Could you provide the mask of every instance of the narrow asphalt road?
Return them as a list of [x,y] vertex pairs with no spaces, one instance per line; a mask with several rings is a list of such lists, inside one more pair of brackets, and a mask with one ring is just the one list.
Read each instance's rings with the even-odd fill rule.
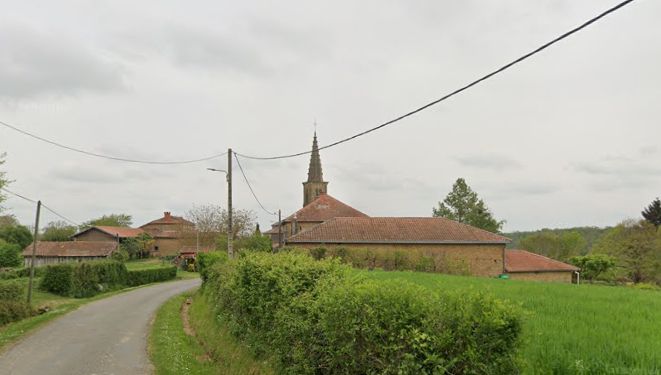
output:
[[11,348],[0,356],[0,374],[4,375],[65,374],[69,375],[108,374],[124,375],[133,374],[149,374],[154,372],[147,353],[147,338],[151,321],[158,307],[169,298],[199,285],[200,279],[169,282],[141,288],[87,304],[78,309],[59,318],[38,330]]

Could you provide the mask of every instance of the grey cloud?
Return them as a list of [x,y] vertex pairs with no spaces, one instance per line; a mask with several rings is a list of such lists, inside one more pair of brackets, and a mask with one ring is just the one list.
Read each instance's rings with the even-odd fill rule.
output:
[[527,196],[539,196],[552,194],[561,191],[561,187],[553,183],[544,182],[536,183],[520,183],[516,182],[514,183],[505,183],[500,187],[491,190],[489,196],[494,199],[502,199],[519,198]]
[[45,95],[62,96],[75,95],[84,91],[110,91],[124,88],[122,68],[116,63],[102,57],[102,54],[74,41],[56,37],[50,34],[33,29],[27,26],[4,23],[0,28],[0,83],[0,98],[17,100]]
[[518,168],[522,166],[517,160],[502,155],[494,154],[486,154],[482,153],[480,154],[470,155],[454,157],[454,160],[464,167],[483,169],[501,170]]
[[[572,169],[588,177],[587,185],[592,189],[596,191],[614,191],[624,189],[633,189],[651,185],[657,183],[661,180],[661,166],[654,160],[647,159],[643,157],[636,158],[624,156],[609,156],[596,161],[589,161],[579,162],[572,164]],[[644,149],[640,150],[641,155],[651,152],[656,152],[656,149]]]

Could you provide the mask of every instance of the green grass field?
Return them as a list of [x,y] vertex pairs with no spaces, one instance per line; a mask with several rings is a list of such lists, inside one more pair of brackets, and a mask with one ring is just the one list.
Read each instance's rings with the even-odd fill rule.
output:
[[652,290],[640,290],[622,287],[529,282],[443,275],[429,273],[407,272],[358,271],[370,278],[378,280],[401,279],[435,290],[462,290],[485,291],[499,298],[521,305],[524,311],[523,335],[520,350],[524,374],[661,374],[661,292]]

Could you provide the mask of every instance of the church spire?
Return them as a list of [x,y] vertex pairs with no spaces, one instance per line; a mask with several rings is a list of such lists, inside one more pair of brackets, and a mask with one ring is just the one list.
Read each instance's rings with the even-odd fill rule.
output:
[[304,189],[304,202],[303,206],[307,205],[317,198],[321,194],[326,194],[328,182],[323,181],[323,176],[316,131],[315,130],[308,172],[308,177],[307,181],[303,183]]
[[323,175],[318,145],[316,131],[315,131],[313,139],[312,151],[309,166],[308,174],[308,178],[307,182],[323,182]]

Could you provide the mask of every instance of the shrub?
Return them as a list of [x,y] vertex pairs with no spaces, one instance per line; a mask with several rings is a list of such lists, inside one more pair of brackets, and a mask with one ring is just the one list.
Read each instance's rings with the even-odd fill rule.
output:
[[[14,269],[11,269],[3,271],[0,271],[0,280],[13,279],[25,277],[29,277],[30,273],[30,268],[18,268]],[[42,277],[45,271],[45,267],[34,267],[34,277]]]
[[20,320],[30,316],[34,313],[33,312],[30,305],[23,301],[10,301],[0,300],[0,326],[11,322]]
[[8,243],[3,240],[0,240],[0,267],[17,267],[21,266],[22,262],[21,249],[19,245],[15,244]]
[[45,267],[44,275],[41,280],[40,288],[46,291],[63,296],[68,296],[71,294],[73,285],[73,275],[75,264],[71,263],[63,263],[59,264],[49,265]]
[[208,277],[208,270],[215,264],[221,262],[226,262],[228,258],[227,253],[220,251],[214,251],[207,253],[197,253],[197,271],[199,272],[202,279],[204,282]]
[[116,288],[126,283],[127,277],[127,270],[123,263],[115,261],[97,261],[93,262],[84,262],[76,264],[73,269],[71,294],[77,298],[90,297],[109,289]]
[[176,276],[177,270],[176,266],[169,266],[156,268],[134,270],[128,271],[126,284],[129,286],[135,286],[174,279]]
[[24,289],[23,285],[19,283],[14,281],[4,282],[0,283],[0,301],[15,301],[19,300],[23,297],[24,293]]
[[324,258],[325,258],[327,250],[323,247],[318,247],[316,248],[310,249],[310,255],[316,260],[320,260]]
[[589,255],[572,257],[569,261],[574,265],[580,268],[582,277],[587,280],[595,280],[615,266],[615,258],[604,254],[591,254]]
[[128,252],[120,247],[119,251],[114,252],[111,256],[111,259],[118,262],[123,262],[121,263],[128,261],[130,257]]
[[520,329],[519,314],[509,305],[482,294],[467,294],[435,293],[409,283],[368,281],[355,276],[336,259],[315,260],[303,254],[293,252],[276,254],[252,254],[213,266],[205,283],[205,293],[214,306],[216,314],[227,323],[233,334],[243,339],[258,354],[269,353],[284,373],[309,374],[359,373],[416,374],[456,373],[486,374],[517,373],[515,355]]

